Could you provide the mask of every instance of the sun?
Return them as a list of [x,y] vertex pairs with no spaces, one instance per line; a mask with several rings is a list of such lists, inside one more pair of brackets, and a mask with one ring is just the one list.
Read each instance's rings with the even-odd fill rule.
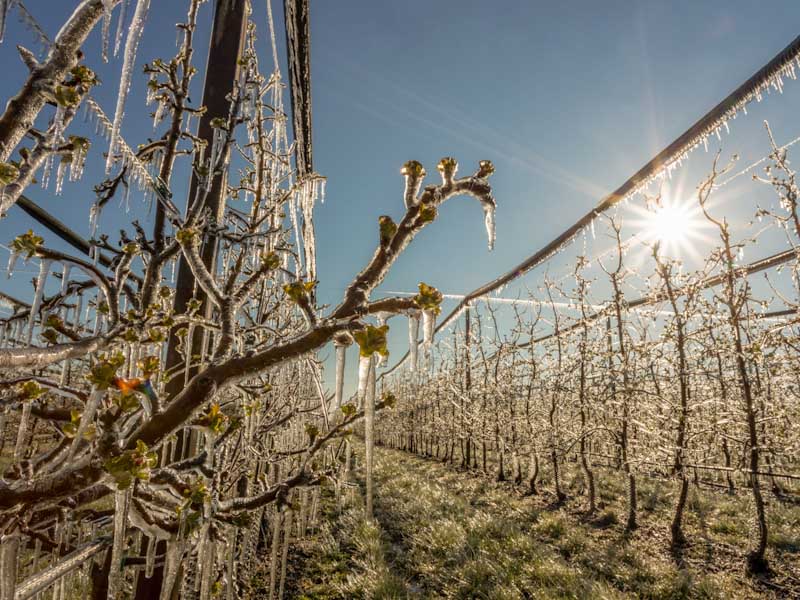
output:
[[676,258],[681,257],[703,258],[699,251],[710,242],[707,229],[708,223],[703,216],[696,199],[690,196],[685,197],[676,190],[666,190],[657,201],[650,201],[646,207],[634,208],[634,225],[641,239],[648,247],[657,243],[662,254]]
[[689,230],[692,226],[692,216],[687,204],[665,204],[655,209],[650,216],[648,226],[648,236],[664,245],[670,245],[675,246],[685,244],[689,237]]

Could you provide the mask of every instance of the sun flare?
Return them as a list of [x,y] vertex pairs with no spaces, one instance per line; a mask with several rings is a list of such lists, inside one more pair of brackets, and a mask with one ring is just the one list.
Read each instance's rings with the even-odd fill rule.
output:
[[641,233],[642,240],[649,245],[658,243],[661,252],[673,257],[700,256],[699,252],[708,242],[707,223],[702,214],[696,201],[690,197],[684,200],[678,200],[682,195],[666,193],[657,202],[645,207],[634,209],[636,215],[635,226]]
[[650,236],[664,245],[679,245],[685,243],[688,238],[691,221],[692,216],[686,205],[671,204],[667,204],[657,208],[651,213],[650,222],[648,226]]

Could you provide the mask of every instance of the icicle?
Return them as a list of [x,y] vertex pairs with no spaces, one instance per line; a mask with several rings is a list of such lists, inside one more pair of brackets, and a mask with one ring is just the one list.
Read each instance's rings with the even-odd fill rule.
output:
[[429,354],[432,347],[434,334],[436,316],[434,312],[430,310],[423,310],[423,344],[426,354]]
[[55,191],[55,196],[61,195],[63,188],[63,184],[67,169],[69,163],[68,163],[61,159],[56,170]]
[[493,250],[496,238],[495,215],[495,205],[487,202],[483,204],[483,208],[485,215],[485,224],[487,235],[489,250]]
[[335,387],[335,404],[337,411],[342,405],[344,381],[344,374],[346,359],[346,354],[347,346],[342,344],[335,347],[336,358]]
[[31,411],[31,401],[23,401],[22,411],[18,428],[17,437],[13,455],[15,464],[22,458],[23,450],[26,441]]
[[183,541],[173,540],[168,540],[165,554],[164,577],[160,596],[160,600],[170,600],[172,597],[177,575],[183,555]]
[[68,464],[72,461],[85,434],[89,426],[92,422],[96,411],[102,398],[106,394],[104,390],[93,388],[85,405],[81,419],[66,458],[63,464]]
[[71,265],[68,263],[63,264],[62,277],[62,282],[60,290],[60,294],[63,295],[66,293],[68,287],[71,268]]
[[128,0],[122,0],[121,4],[120,11],[115,38],[114,50],[113,53],[115,57],[117,56],[121,47],[122,36],[125,18],[126,16]]
[[19,567],[18,563],[20,539],[18,532],[14,531],[12,534],[3,536],[0,542],[0,600],[14,600],[16,587],[16,583]]
[[161,99],[159,99],[157,103],[156,110],[154,111],[153,128],[154,129],[156,128],[163,117],[164,113],[164,110],[166,106],[166,102]]
[[201,571],[200,576],[200,600],[210,600],[214,581],[216,573],[214,568],[215,562],[215,542],[211,539],[208,533],[203,543],[202,561],[199,566]]
[[18,252],[11,251],[7,267],[7,279],[10,279],[13,273],[13,271],[20,255]]
[[84,171],[87,152],[83,144],[78,144],[73,148],[72,159],[69,165],[70,172],[69,177],[69,181],[78,181],[82,176]]
[[6,23],[8,12],[13,0],[0,0],[0,42],[2,42],[4,38]]
[[[296,195],[291,195],[289,202],[289,212],[295,239],[299,246],[300,233],[296,210]],[[295,259],[298,273],[303,271],[303,258],[302,253],[298,252]]]
[[150,0],[138,0],[131,24],[125,46],[119,89],[114,120],[112,125],[109,149],[106,165],[106,174],[110,173],[114,160],[114,156],[120,133],[121,124],[124,114],[125,105],[135,64],[137,48],[142,34]]
[[102,30],[101,55],[103,62],[108,62],[108,55],[110,31],[111,20],[113,7],[113,0],[103,0],[103,6],[104,12],[103,17]]
[[116,490],[115,495],[115,505],[113,535],[113,542],[111,554],[111,564],[108,577],[108,590],[107,597],[112,600],[116,600],[122,591],[124,580],[124,575],[122,563],[124,550],[126,545],[126,532],[130,499],[130,488],[123,490]]
[[36,283],[36,288],[33,301],[31,305],[28,324],[28,330],[26,336],[26,343],[30,346],[32,339],[35,321],[39,311],[43,297],[46,281],[50,268],[51,260],[47,259],[41,259],[39,274]]
[[418,359],[418,346],[419,324],[419,316],[416,314],[410,314],[408,318],[409,332],[410,371],[416,371]]
[[594,241],[596,238],[595,219],[592,219],[591,222],[590,226],[592,238]]
[[[379,313],[377,316],[377,321],[378,327],[382,327],[386,325],[387,317],[387,313]],[[385,366],[388,362],[389,357],[387,352],[387,354],[379,355],[377,359],[377,366]]]
[[145,579],[146,577],[148,579],[152,577],[154,571],[156,552],[156,538],[152,536],[148,537],[146,552]]
[[94,203],[90,209],[90,218],[89,222],[90,226],[90,236],[93,237],[95,236],[98,226],[99,218],[102,211],[102,207],[98,203]]
[[373,492],[374,494],[373,475],[374,435],[374,410],[376,386],[375,365],[374,358],[368,359],[368,373],[364,403],[365,422],[364,427],[365,449],[365,469],[366,491],[365,511],[367,519],[373,519]]
[[358,398],[359,404],[363,405],[367,389],[369,374],[371,366],[371,357],[360,356],[359,359],[358,384]]

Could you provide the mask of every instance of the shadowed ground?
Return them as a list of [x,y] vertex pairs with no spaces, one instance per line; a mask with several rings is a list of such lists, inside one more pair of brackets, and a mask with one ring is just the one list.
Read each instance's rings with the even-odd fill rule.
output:
[[744,577],[742,565],[749,530],[747,497],[732,497],[711,492],[692,493],[686,529],[690,544],[679,558],[669,552],[668,524],[670,518],[672,483],[642,480],[640,530],[626,536],[617,516],[624,514],[622,483],[614,473],[600,472],[600,500],[606,504],[591,520],[584,515],[580,476],[573,477],[567,490],[573,498],[557,508],[547,494],[529,497],[509,483],[495,483],[479,472],[461,472],[439,462],[392,450],[378,449],[376,456],[376,524],[363,524],[361,472],[341,510],[329,488],[324,493],[322,528],[312,537],[292,548],[287,598],[596,598],[600,599],[635,598],[669,599],[690,598],[800,598],[800,506],[770,502],[773,549],[769,552],[775,571],[769,580],[754,581]]

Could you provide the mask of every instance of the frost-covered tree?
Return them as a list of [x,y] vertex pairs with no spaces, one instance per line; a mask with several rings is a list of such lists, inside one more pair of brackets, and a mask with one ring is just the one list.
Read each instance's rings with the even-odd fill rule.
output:
[[[367,415],[367,440],[374,412],[393,404],[393,395],[375,396],[374,357],[386,354],[386,319],[397,314],[424,315],[424,354],[430,359],[433,327],[442,294],[422,283],[418,296],[370,299],[399,256],[422,229],[433,223],[443,202],[462,194],[477,199],[484,210],[492,241],[495,203],[488,180],[494,169],[487,160],[468,176],[457,177],[458,162],[448,156],[438,163],[441,182],[423,187],[426,171],[416,160],[402,166],[405,188],[400,218],[381,216],[375,230],[377,249],[334,308],[317,307],[314,290],[317,283],[312,222],[315,201],[324,193],[324,178],[314,173],[298,176],[293,167],[293,146],[288,137],[280,70],[263,73],[255,49],[255,25],[249,24],[226,114],[211,117],[189,95],[200,0],[187,0],[187,19],[178,25],[181,42],[174,58],[155,58],[144,67],[157,136],[132,151],[119,131],[148,0],[137,0],[124,45],[120,92],[115,118],[107,119],[89,93],[98,80],[79,54],[83,40],[99,20],[107,33],[115,0],[85,0],[78,5],[41,64],[21,49],[31,76],[0,117],[2,211],[15,202],[34,176],[54,179],[57,194],[66,175],[79,178],[89,145],[106,143],[70,135],[70,119],[85,104],[109,139],[106,180],[99,183],[92,213],[92,255],[85,259],[48,247],[37,231],[21,232],[13,241],[10,269],[18,259],[39,266],[31,301],[14,301],[14,314],[0,322],[0,357],[3,435],[8,457],[0,487],[0,598],[12,598],[16,587],[80,584],[91,597],[119,597],[138,579],[162,573],[161,597],[243,593],[257,543],[271,544],[273,589],[282,588],[284,575],[274,569],[293,531],[302,533],[317,510],[317,486],[325,480],[341,482],[347,435]],[[316,351],[331,342],[340,349],[357,342],[362,359],[359,402],[344,402],[341,382],[344,365],[342,352],[334,402],[324,391]],[[153,198],[157,208],[152,232],[137,222],[121,223],[118,237],[98,229],[99,215],[122,195]],[[168,192],[180,164],[191,170],[196,196],[180,202]],[[194,296],[185,306],[179,304],[171,273],[190,272]],[[213,134],[207,140],[195,134],[196,119],[207,119]],[[272,528],[271,539],[263,539],[262,521]],[[35,140],[32,148],[23,147],[25,137]],[[37,127],[51,111],[48,127]]]

